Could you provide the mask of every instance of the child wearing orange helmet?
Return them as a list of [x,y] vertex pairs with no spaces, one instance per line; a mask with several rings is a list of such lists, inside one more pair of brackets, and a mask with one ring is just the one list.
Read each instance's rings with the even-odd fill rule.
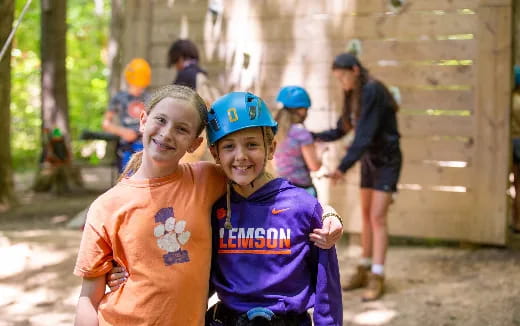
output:
[[124,73],[127,84],[127,90],[121,90],[115,96],[111,98],[108,109],[105,113],[102,125],[104,130],[120,137],[118,148],[118,156],[119,158],[118,167],[121,173],[134,152],[141,151],[143,147],[139,131],[139,117],[144,108],[144,101],[147,95],[145,89],[149,86],[151,79],[151,68],[147,61],[141,58],[135,58],[129,62],[125,68]]

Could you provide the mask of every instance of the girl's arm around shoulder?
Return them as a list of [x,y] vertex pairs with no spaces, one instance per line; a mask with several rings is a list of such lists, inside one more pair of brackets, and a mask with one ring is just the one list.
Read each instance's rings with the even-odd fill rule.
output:
[[310,241],[314,242],[314,245],[322,249],[330,249],[340,240],[343,233],[343,223],[341,218],[334,208],[329,205],[323,205],[323,209],[321,215],[321,224],[319,227],[315,227],[310,235]]
[[93,278],[84,278],[83,281],[76,311],[75,326],[97,326],[99,323],[97,310],[100,302],[104,295],[105,289],[105,273],[104,275]]
[[314,314],[313,313],[314,325],[342,325],[343,317],[342,296],[340,283],[339,266],[335,248],[323,249],[316,247],[314,249],[315,255],[315,259],[313,263],[316,267],[314,276],[316,280]]
[[204,177],[205,178],[214,178],[218,180],[224,181],[228,179],[227,178],[221,166],[213,162],[203,161],[192,163],[188,163],[190,164],[199,172],[200,176]]
[[194,184],[198,187],[201,187],[201,191],[203,191],[209,195],[212,201],[212,203],[222,196],[226,191],[226,186],[227,178],[222,169],[221,166],[214,163],[205,161],[200,162],[192,163],[194,168],[197,179]]

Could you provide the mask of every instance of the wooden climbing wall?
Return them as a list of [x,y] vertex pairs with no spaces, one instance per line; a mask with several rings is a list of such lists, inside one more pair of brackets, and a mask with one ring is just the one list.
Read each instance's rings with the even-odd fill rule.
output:
[[[389,225],[390,233],[394,235],[504,244],[506,240],[508,170],[510,158],[509,115],[511,80],[512,0],[406,0],[396,9],[386,0],[263,0],[225,0],[221,1],[179,0],[128,0],[122,58],[127,62],[135,56],[146,57],[153,66],[153,86],[169,83],[174,79],[174,72],[166,67],[166,53],[171,42],[180,37],[194,39],[201,51],[201,61],[213,80],[224,90],[249,90],[263,97],[270,106],[275,106],[274,99],[279,88],[284,85],[293,84],[304,86],[311,94],[313,104],[306,126],[314,132],[334,126],[341,108],[341,92],[329,69],[334,56],[359,43],[359,58],[374,76],[399,92],[401,104],[399,117],[404,163],[398,193],[390,210]],[[357,166],[348,172],[346,183],[333,186],[325,178],[316,179],[322,201],[332,203],[345,218],[347,232],[359,232],[361,224],[359,200],[359,170]],[[349,143],[346,139],[330,145],[323,155],[328,169],[334,169]]]

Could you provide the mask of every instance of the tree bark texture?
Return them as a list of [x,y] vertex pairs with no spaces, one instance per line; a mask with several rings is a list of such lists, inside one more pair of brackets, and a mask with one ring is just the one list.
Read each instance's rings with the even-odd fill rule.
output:
[[[0,146],[0,212],[9,208],[15,201],[10,141],[10,102],[11,80],[11,46],[9,46],[0,64],[0,138],[2,142],[2,146]],[[0,3],[0,49],[3,47],[11,31],[14,17],[14,0],[2,0]]]
[[108,89],[110,99],[114,95],[122,88],[121,79],[123,66],[121,52],[122,37],[124,28],[124,8],[125,0],[111,0],[111,11],[110,36],[108,50],[109,69],[110,73]]
[[72,157],[68,108],[66,62],[66,34],[67,30],[66,19],[67,0],[41,0],[41,94],[42,116],[42,143],[43,159],[33,187],[37,191],[53,191],[59,194],[67,192],[75,187],[82,187],[81,176],[78,169],[72,166]]

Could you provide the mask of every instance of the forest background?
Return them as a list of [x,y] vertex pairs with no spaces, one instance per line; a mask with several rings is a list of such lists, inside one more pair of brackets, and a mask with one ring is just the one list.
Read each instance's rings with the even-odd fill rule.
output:
[[[67,2],[67,51],[66,62],[69,106],[70,130],[75,159],[81,159],[81,146],[79,138],[83,130],[100,130],[103,114],[107,106],[109,95],[107,89],[109,71],[107,67],[107,46],[109,38],[110,10],[111,1],[71,0]],[[40,1],[33,1],[17,31],[13,41],[11,63],[11,146],[13,167],[16,172],[36,169],[41,150],[41,143],[40,64]],[[26,1],[15,1],[15,19],[19,16]],[[96,164],[98,159],[95,154],[88,158],[90,164]]]

